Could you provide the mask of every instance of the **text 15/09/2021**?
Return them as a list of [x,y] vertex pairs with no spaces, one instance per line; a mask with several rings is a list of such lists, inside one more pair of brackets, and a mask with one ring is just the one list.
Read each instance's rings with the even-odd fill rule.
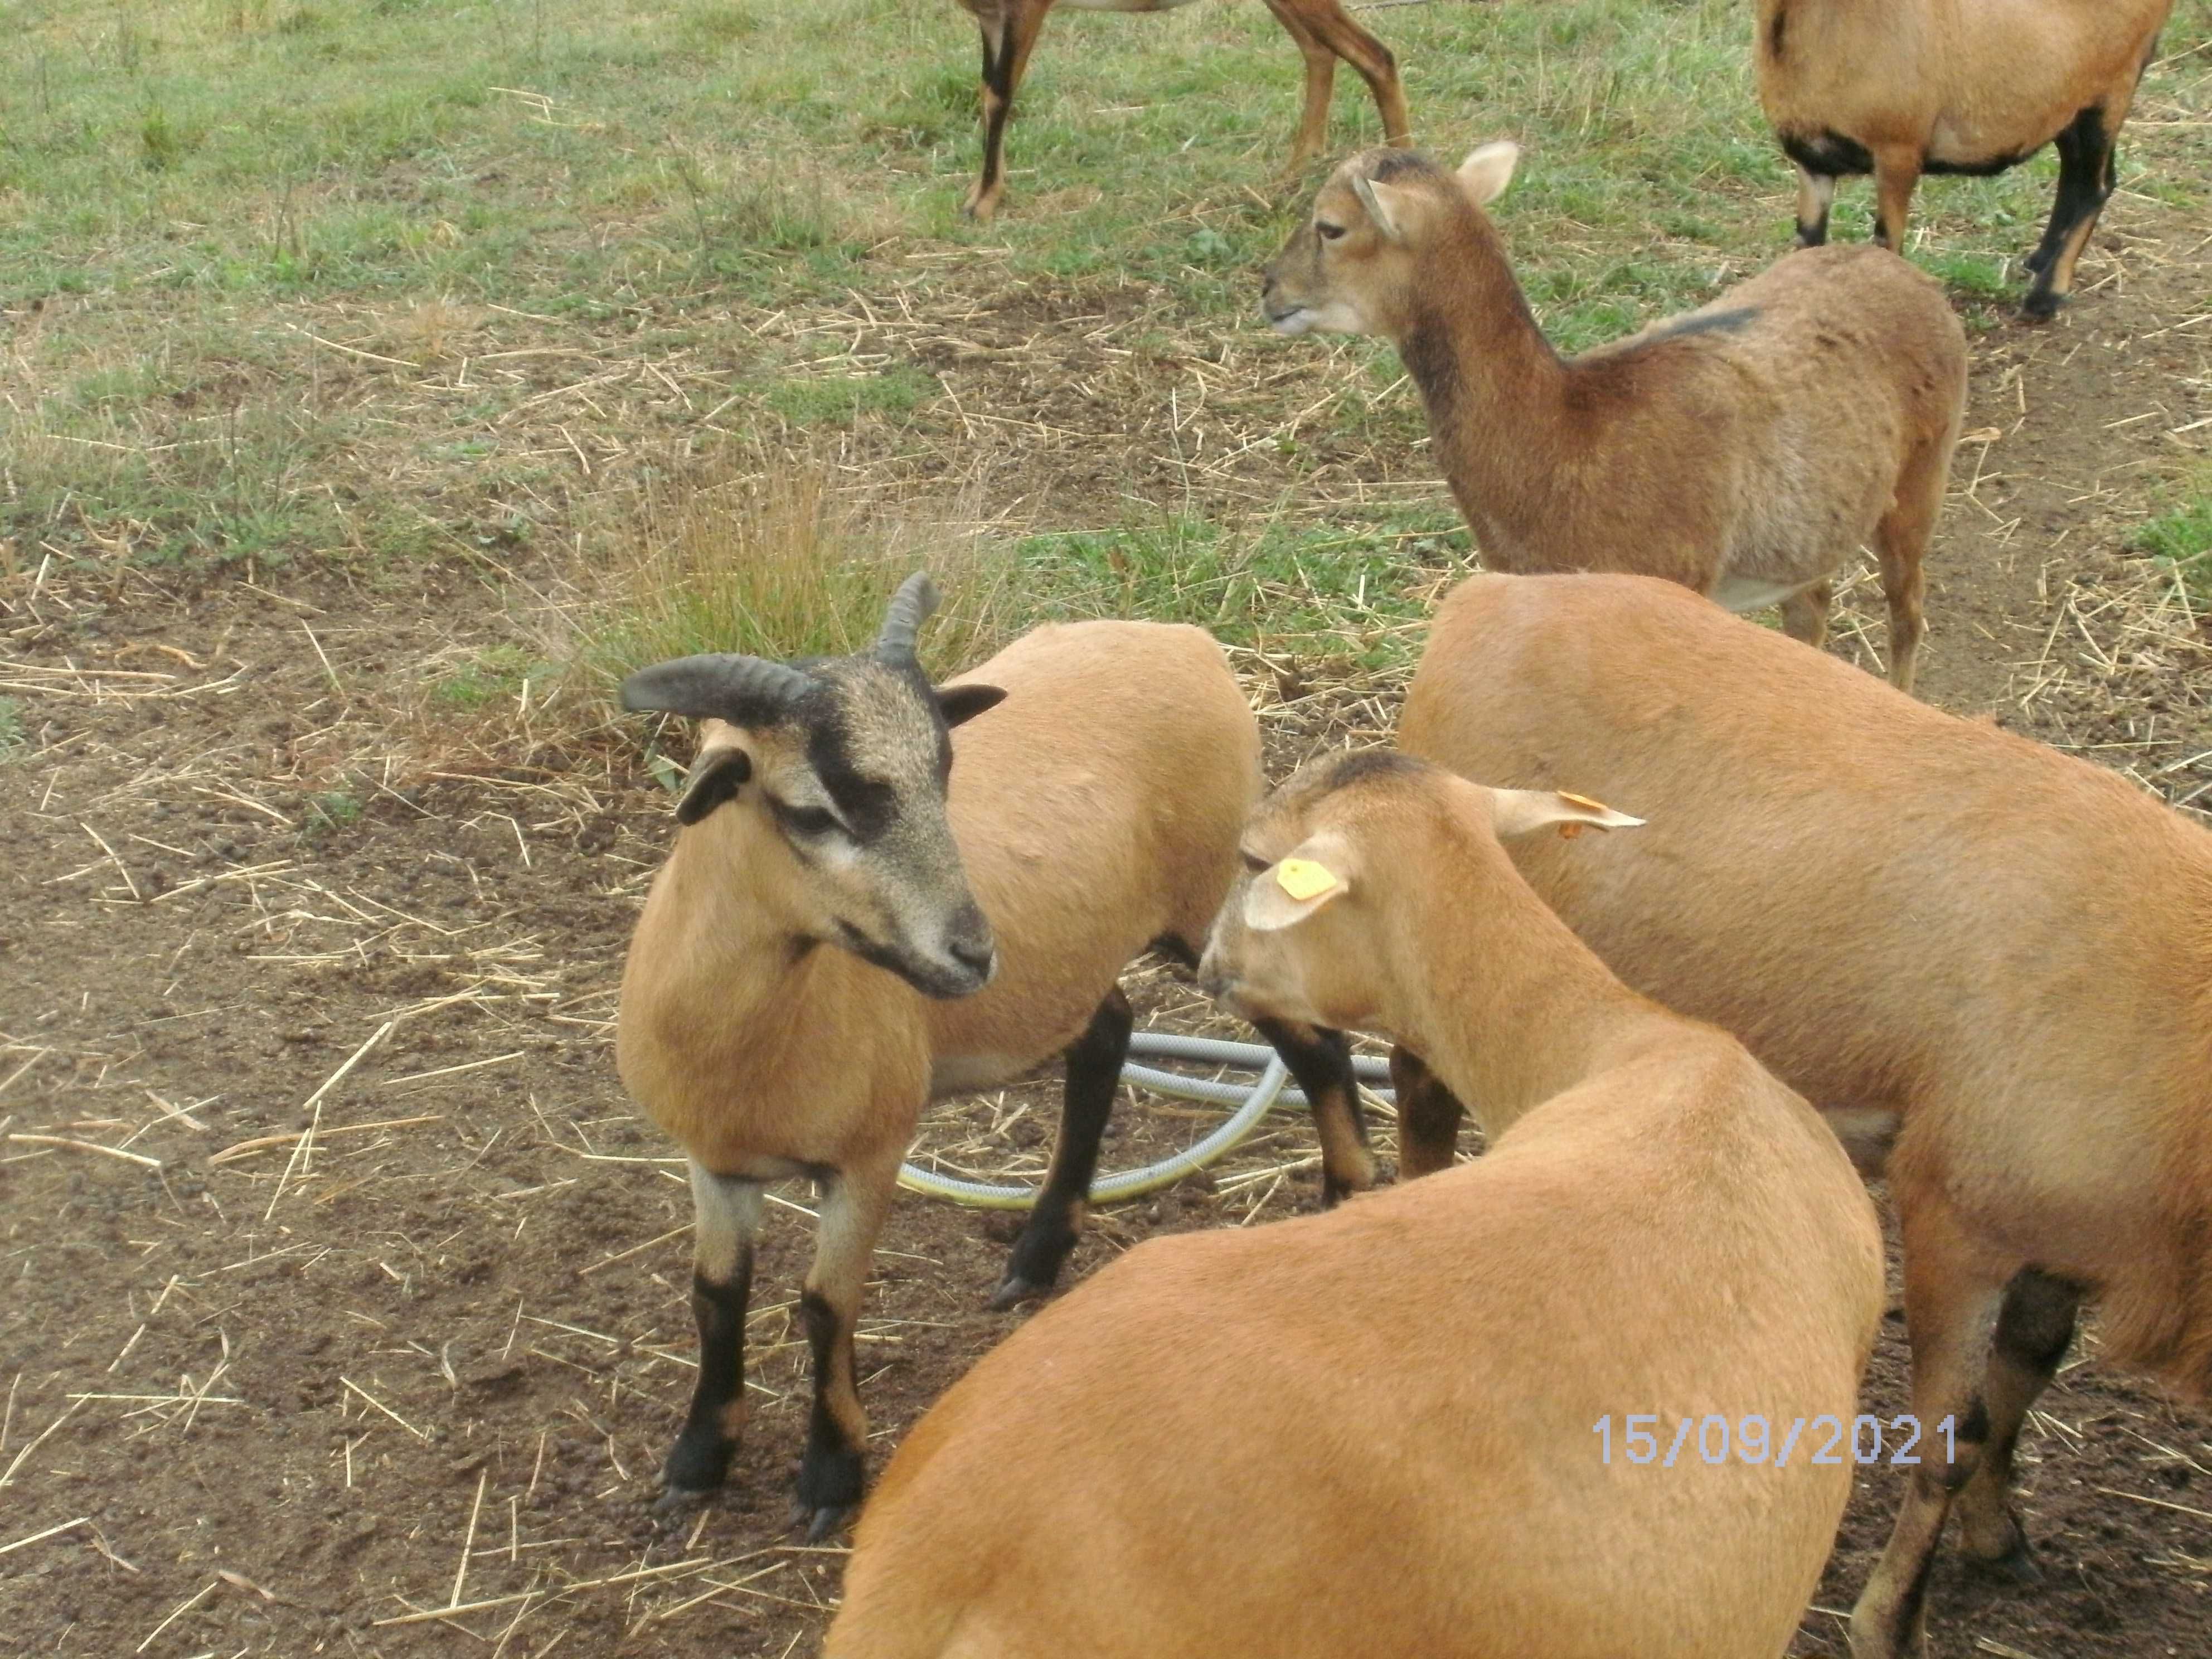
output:
[[[1630,1413],[1620,1419],[1617,1445],[1614,1417],[1609,1413],[1593,1425],[1602,1462],[1610,1464],[1618,1454],[1630,1463],[1672,1468],[1688,1454],[1705,1464],[1716,1466],[1733,1462],[1784,1469],[1794,1460],[1817,1465],[1889,1463],[1911,1466],[1925,1461],[1948,1463],[1954,1460],[1954,1419],[1948,1414],[1924,1430],[1917,1418],[1904,1414],[1887,1420],[1866,1414],[1846,1419],[1832,1415],[1773,1420],[1755,1413],[1735,1419],[1717,1413],[1676,1418],[1670,1437],[1662,1435],[1660,1413]],[[1923,1437],[1929,1456],[1921,1455]]]

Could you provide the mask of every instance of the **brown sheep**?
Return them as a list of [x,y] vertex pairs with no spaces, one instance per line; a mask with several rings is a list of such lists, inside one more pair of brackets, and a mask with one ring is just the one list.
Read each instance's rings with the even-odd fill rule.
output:
[[1484,208],[1509,182],[1519,150],[1498,143],[1475,150],[1455,174],[1414,154],[1370,149],[1340,166],[1267,273],[1261,309],[1278,331],[1380,334],[1394,341],[1426,406],[1435,455],[1488,565],[1504,571],[1627,570],[1677,581],[1739,611],[1780,605],[1785,628],[1810,644],[1823,641],[1833,574],[1871,540],[1887,603],[1892,681],[1909,690],[1922,632],[1923,561],[1942,505],[1966,386],[1964,331],[1935,283],[1882,251],[1858,248],[1796,252],[1698,310],[1568,360],[1559,356],[1536,326]]
[[[1288,167],[1295,170],[1324,147],[1335,64],[1340,58],[1359,74],[1370,88],[1389,143],[1410,143],[1409,119],[1395,62],[1389,50],[1350,17],[1338,0],[1266,0],[1270,11],[1300,48],[1306,64],[1304,106]],[[1031,50],[1054,0],[961,0],[980,25],[983,55],[981,94],[985,137],[981,170],[961,210],[972,218],[986,221],[994,214],[1004,191],[1003,134]],[[1060,0],[1079,9],[1153,13],[1173,9],[1192,0]]]
[[[1571,796],[1488,791],[1387,754],[1311,768],[1261,807],[1244,836],[1249,873],[1222,911],[1200,976],[1249,1017],[1340,1019],[1426,1044],[1443,1077],[1483,1102],[1494,1148],[1483,1160],[1308,1218],[1155,1239],[1136,1247],[989,1353],[919,1424],[894,1457],[860,1528],[824,1659],[1329,1659],[1365,1652],[1480,1659],[1775,1659],[1790,1638],[1832,1546],[1851,1470],[1779,1452],[1789,1424],[1827,1416],[1848,1422],[1881,1310],[1881,1240],[1871,1204],[1820,1118],[1725,1036],[1627,992],[1531,893],[1499,844],[1569,826],[1636,822]],[[1757,1456],[1714,1425],[1765,1422]]]
[[[1401,744],[1462,774],[1534,788],[1571,781],[1651,818],[1636,836],[1515,849],[1530,883],[1620,975],[1642,993],[1736,1033],[1769,1067],[1861,1138],[1866,1164],[1882,1163],[1901,1222],[1915,1413],[1924,1429],[1954,1421],[1958,1461],[1915,1469],[1889,1546],[1853,1615],[1856,1659],[1896,1659],[1916,1645],[1934,1550],[1954,1501],[1970,1556],[2026,1577],[2033,1561],[2007,1492],[2021,1421],[2066,1352],[2084,1297],[2103,1305],[2103,1358],[2202,1398],[2212,1387],[2212,835],[2115,774],[1990,726],[1929,709],[1855,669],[1645,580],[1613,577],[1470,580],[1442,606],[1403,714]],[[1400,1115],[1448,1125],[1457,1104],[1434,1088]]]
[[[919,574],[901,591],[874,650],[793,666],[744,656],[693,657],[641,671],[624,684],[625,706],[710,717],[677,816],[683,827],[650,891],[627,959],[617,1019],[617,1063],[632,1098],[690,1154],[696,1212],[694,1297],[702,1358],[691,1410],[663,1473],[672,1497],[720,1485],[744,1414],[742,1354],[754,1240],[769,1181],[805,1176],[821,1189],[816,1255],[799,1304],[813,1358],[815,1396],[798,1498],[818,1536],[860,1499],[866,1426],[854,1374],[854,1329],[875,1242],[921,1109],[932,1097],[997,1085],[1064,1054],[1067,1107],[1045,1188],[1012,1254],[998,1305],[1048,1290],[1073,1244],[1132,1026],[1131,1008],[1115,981],[1125,965],[1155,943],[1191,959],[1237,867],[1237,834],[1261,782],[1257,726],[1217,644],[1196,628],[1101,622],[1039,629],[940,690],[915,665],[912,641],[935,596]],[[1322,1121],[1331,1195],[1371,1182],[1347,1049],[1339,1034],[1267,1028]]]
[[1893,252],[1901,252],[1911,197],[1923,173],[1989,174],[2011,168],[2055,140],[2061,170],[2048,228],[2025,264],[2033,278],[2022,308],[2030,318],[2049,318],[2071,292],[2075,263],[2116,184],[2116,143],[2172,0],[1758,0],[1753,58],[1759,98],[1784,149],[1800,171],[1796,234],[1801,247],[1823,242],[1837,177],[1873,173],[1877,194],[1876,237]]

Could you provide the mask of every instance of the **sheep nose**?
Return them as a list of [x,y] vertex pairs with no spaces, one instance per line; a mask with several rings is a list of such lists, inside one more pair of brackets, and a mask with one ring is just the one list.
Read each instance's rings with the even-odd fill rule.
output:
[[988,921],[972,901],[955,913],[944,945],[948,956],[976,975],[980,984],[988,981],[996,970],[995,941]]
[[1218,953],[1210,946],[1200,958],[1196,976],[1198,987],[1207,997],[1218,1000],[1226,997],[1233,984],[1232,977],[1225,970]]

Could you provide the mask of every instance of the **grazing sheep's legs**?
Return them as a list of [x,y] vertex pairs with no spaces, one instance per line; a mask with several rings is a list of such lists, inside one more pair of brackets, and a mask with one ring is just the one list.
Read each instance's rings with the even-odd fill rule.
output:
[[1902,252],[1910,203],[1923,167],[1921,152],[1911,147],[1891,147],[1874,152],[1876,198],[1875,239],[1894,252]]
[[893,1195],[901,1146],[886,1164],[834,1172],[823,1181],[818,1212],[816,1255],[801,1296],[801,1312],[812,1356],[814,1391],[807,1443],[799,1471],[795,1518],[808,1519],[810,1540],[826,1535],[860,1502],[867,1424],[858,1395],[854,1346],[858,1313],[876,1241]]
[[743,1348],[753,1249],[763,1212],[763,1189],[760,1182],[715,1176],[694,1160],[690,1171],[695,1204],[695,1269],[692,1304],[700,1341],[699,1367],[692,1402],[684,1427],[664,1466],[663,1481],[670,1499],[706,1492],[720,1486],[742,1428],[744,1416]]
[[1050,1291],[1079,1235],[1107,1124],[1129,1047],[1134,1017],[1126,996],[1117,985],[1099,1006],[1087,1028],[1066,1053],[1066,1093],[1060,1130],[1048,1177],[1010,1257],[1006,1273],[989,1304],[996,1310]]
[[2103,107],[2086,107],[2056,139],[2061,168],[2051,214],[2042,240],[2025,264],[2035,278],[2023,303],[2024,314],[2038,319],[2051,316],[2070,292],[2075,265],[2116,185],[2116,135],[2125,106],[2109,118]]
[[1295,171],[1325,148],[1335,62],[1340,57],[1364,78],[1374,96],[1388,143],[1401,146],[1410,143],[1410,122],[1395,59],[1389,49],[1346,15],[1336,0],[1266,0],[1270,10],[1302,51],[1306,64],[1305,94],[1300,125],[1285,170]]
[[1919,1465],[1912,1469],[1889,1540],[1851,1615],[1852,1659],[1904,1659],[1920,1651],[1929,1579],[1943,1527],[1955,1494],[1973,1480],[1990,1432],[1990,1409],[1982,1392],[1990,1361],[1991,1337],[2017,1264],[2002,1262],[1971,1238],[1943,1195],[1939,1179],[1917,1167],[1911,1156],[1911,1132],[1908,1126],[1891,1161],[1891,1186],[1901,1221],[1908,1328],[1911,1339],[1913,1413],[1920,1428]]
[[1003,134],[1026,63],[1053,0],[976,0],[970,7],[978,19],[982,50],[981,103],[985,133],[981,170],[963,205],[962,213],[978,220],[988,220],[996,210],[1004,191]]
[[1402,1182],[1450,1167],[1454,1158],[1457,1131],[1463,1114],[1463,1105],[1432,1073],[1422,1059],[1403,1046],[1393,1047],[1389,1061],[1399,1120],[1400,1178]]
[[1340,1032],[1291,1022],[1265,1020],[1255,1023],[1257,1030],[1278,1052],[1308,1099],[1322,1146],[1324,1204],[1333,1206],[1353,1192],[1368,1190],[1375,1182],[1375,1165],[1369,1146],[1348,1042]]
[[1827,619],[1832,595],[1832,582],[1825,580],[1779,602],[1784,629],[1791,637],[1818,648],[1824,646],[1827,632]]
[[1984,1398],[1990,1417],[1990,1434],[1979,1468],[1957,1497],[1965,1553],[2019,1583],[2032,1583],[2040,1577],[2023,1528],[2008,1499],[2014,1450],[2027,1412],[2052,1379],[2073,1339],[2081,1291],[2075,1285],[2029,1267],[2017,1273],[2008,1288],[1996,1329]]
[[1897,483],[1892,507],[1876,526],[1875,549],[1888,616],[1889,681],[1898,689],[1910,694],[1915,684],[1917,653],[1924,635],[1925,556],[1942,510],[1954,434],[1948,430],[1910,458]]
[[1835,175],[1814,173],[1800,166],[1798,169],[1799,181],[1796,213],[1796,240],[1799,247],[1820,246],[1826,240],[1831,206],[1836,185]]

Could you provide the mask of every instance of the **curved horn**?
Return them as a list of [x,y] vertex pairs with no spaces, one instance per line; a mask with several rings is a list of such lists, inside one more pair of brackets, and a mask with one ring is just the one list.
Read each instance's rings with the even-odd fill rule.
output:
[[706,653],[670,660],[635,672],[621,686],[621,704],[627,712],[664,711],[696,718],[715,717],[744,727],[773,722],[815,685],[806,674],[783,664],[756,657],[733,653]]
[[927,571],[916,571],[906,580],[890,600],[875,648],[878,655],[896,659],[912,659],[919,627],[939,606],[939,592]]

